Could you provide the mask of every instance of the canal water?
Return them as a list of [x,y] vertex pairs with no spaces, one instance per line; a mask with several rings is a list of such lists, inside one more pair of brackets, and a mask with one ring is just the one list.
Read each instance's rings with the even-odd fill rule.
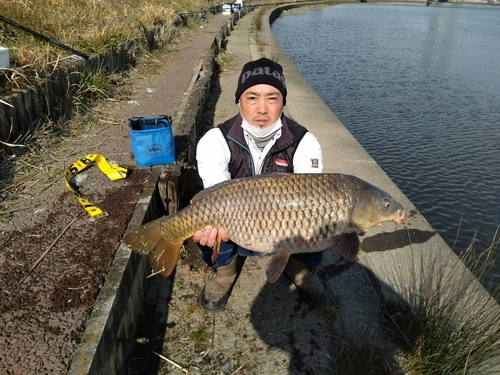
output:
[[[319,95],[356,138],[408,197],[448,244],[458,253],[464,251],[478,232],[473,245],[478,252],[490,246],[500,222],[500,7],[493,6],[453,5],[427,7],[423,4],[364,4],[335,5],[301,14],[283,15],[273,23],[272,29],[281,47]],[[492,272],[500,285],[500,261],[494,265]]]

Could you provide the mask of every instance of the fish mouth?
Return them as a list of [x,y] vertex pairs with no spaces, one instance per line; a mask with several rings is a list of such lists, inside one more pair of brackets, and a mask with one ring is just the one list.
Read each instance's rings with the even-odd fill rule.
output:
[[355,231],[356,235],[360,236],[364,236],[366,233],[367,232],[361,229],[356,229]]
[[407,215],[405,211],[403,210],[398,210],[394,219],[393,220],[396,225],[396,227],[405,223],[407,219]]

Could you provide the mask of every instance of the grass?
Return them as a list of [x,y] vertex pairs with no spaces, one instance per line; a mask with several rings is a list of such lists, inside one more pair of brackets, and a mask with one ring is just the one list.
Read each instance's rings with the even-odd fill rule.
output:
[[18,141],[18,147],[9,149],[9,155],[5,155],[3,149],[0,158],[0,222],[9,221],[13,213],[34,208],[35,197],[55,183],[63,181],[64,171],[67,165],[61,165],[60,160],[86,150],[76,150],[83,137],[97,127],[105,125],[102,121],[103,116],[93,109],[80,116],[75,116],[71,121],[63,120],[56,122],[49,121],[44,123],[33,132]]
[[200,352],[207,349],[208,346],[210,341],[211,334],[207,328],[206,326],[199,326],[198,328],[191,332],[187,335],[188,339],[192,341],[194,345],[195,351]]
[[[500,296],[498,287],[491,287],[489,294],[478,281],[489,288],[490,284],[487,279],[498,243],[497,237],[484,254],[476,255],[472,246],[458,259],[453,255],[444,259],[436,253],[416,260],[413,256],[409,262],[409,274],[398,270],[392,276],[393,284],[398,286],[397,292],[405,302],[387,301],[384,306],[383,323],[392,337],[400,345],[402,358],[401,365],[406,373],[417,374],[455,375],[498,374],[500,367],[500,308],[494,299]],[[469,271],[464,267],[464,263],[468,265]]]
[[395,374],[388,360],[387,350],[376,347],[369,347],[365,345],[360,345],[344,337],[332,336],[333,347],[331,357],[332,361],[332,374],[339,375],[388,375]]
[[65,166],[60,165],[59,160],[73,153],[82,137],[103,122],[103,115],[93,106],[98,102],[111,96],[116,89],[119,76],[109,74],[103,68],[96,71],[87,69],[82,72],[72,72],[79,75],[78,82],[69,86],[66,101],[72,101],[63,107],[72,112],[73,120],[68,120],[69,112],[58,121],[40,119],[39,123],[33,132],[29,132],[8,147],[0,149],[0,221],[8,221],[13,213],[23,209],[23,204],[17,198],[30,201],[33,192],[45,190],[55,182],[61,180],[64,175]]
[[81,111],[81,109],[88,110],[90,105],[101,99],[107,98],[111,93],[113,86],[111,80],[113,79],[105,69],[101,68],[95,71],[87,68],[82,72],[75,72],[71,73],[79,76],[76,83],[72,84],[69,88],[69,92],[67,96],[72,99],[72,106],[78,115]]
[[[156,24],[163,23],[171,24],[177,19],[177,13],[210,8],[214,4],[204,0],[145,0],[141,1],[129,0],[93,0],[85,1],[63,0],[5,0],[0,3],[0,14],[40,33],[87,54],[100,53],[112,47],[117,47],[121,41],[131,40],[141,36],[145,30]],[[56,47],[12,26],[2,25],[0,29],[0,44],[9,48],[11,55],[11,61],[14,67],[35,66],[39,68],[43,67],[50,61],[57,60],[58,56],[65,56],[71,54],[65,50]]]
[[260,33],[262,28],[262,21],[264,13],[270,9],[270,7],[268,6],[261,6],[263,7],[259,7],[256,13],[253,17],[252,28],[251,26],[251,31],[254,35],[254,39],[258,47],[259,52],[263,58],[265,56],[264,52],[264,48],[265,44],[260,37]]
[[[111,74],[102,69],[95,71],[88,70],[71,73],[79,76],[78,80],[72,79],[66,98],[67,105],[62,106],[69,112],[59,120],[39,119],[36,131],[14,140],[0,149],[0,221],[8,221],[15,212],[30,209],[32,192],[41,191],[51,186],[55,181],[62,180],[65,167],[58,162],[62,157],[72,155],[79,142],[92,128],[109,124],[98,109],[105,99],[132,95],[132,90],[125,83],[125,75]],[[162,0],[137,2],[128,0],[76,2],[68,0],[48,1],[23,0],[0,2],[0,14],[18,21],[20,16],[23,23],[74,47],[78,44],[99,40],[99,44],[103,49],[117,44],[117,39],[109,38],[114,35],[129,38],[139,35],[155,23],[175,20],[175,12],[205,8],[208,2],[199,0],[191,2],[181,0],[175,4]],[[11,46],[11,59],[18,67],[4,70],[5,74],[0,74],[0,93],[23,88],[41,86],[43,79],[37,69],[47,69],[48,74],[62,63],[60,53],[66,52],[32,38],[24,33],[1,24],[0,29],[0,44]],[[160,37],[164,43],[168,43],[182,35],[183,31],[176,27],[167,27]],[[155,52],[146,51],[145,46],[139,43],[135,52],[141,56],[146,53],[151,60],[155,60]],[[155,65],[141,62],[141,70],[153,69]],[[163,54],[173,48],[161,43]],[[69,26],[77,28],[79,32],[73,35],[68,30]],[[187,27],[193,27],[195,20],[188,18]],[[112,33],[119,28],[129,33]],[[67,115],[75,116],[70,122]],[[74,20],[78,13],[81,19]],[[131,25],[135,25],[137,29],[132,30]]]

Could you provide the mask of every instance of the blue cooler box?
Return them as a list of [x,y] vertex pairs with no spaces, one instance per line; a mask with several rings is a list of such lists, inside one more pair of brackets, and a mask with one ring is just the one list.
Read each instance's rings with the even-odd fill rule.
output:
[[130,137],[132,150],[135,157],[137,166],[141,167],[165,164],[169,164],[175,162],[175,145],[172,132],[172,120],[170,116],[163,115],[154,117],[133,117],[129,119]]

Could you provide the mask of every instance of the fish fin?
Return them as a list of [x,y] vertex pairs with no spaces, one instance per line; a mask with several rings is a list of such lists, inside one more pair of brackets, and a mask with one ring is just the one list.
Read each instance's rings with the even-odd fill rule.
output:
[[157,243],[155,249],[150,257],[150,262],[152,269],[154,273],[159,273],[165,277],[168,277],[176,266],[180,253],[180,249],[183,243],[183,239],[179,242],[168,242],[163,236]]
[[268,262],[268,265],[266,270],[266,274],[269,282],[272,283],[276,282],[282,273],[286,266],[290,257],[290,253],[286,252],[282,252],[272,256],[271,257]]
[[212,263],[216,263],[215,262],[220,250],[221,241],[221,237],[218,235],[217,235],[215,244],[214,245],[212,256]]
[[333,245],[338,252],[348,261],[353,261],[358,254],[360,246],[360,242],[358,237],[356,233],[352,232],[353,233],[343,233],[336,237]]
[[163,234],[160,227],[161,219],[157,219],[141,226],[129,232],[124,238],[124,242],[130,249],[143,255],[151,253],[156,247],[158,242],[163,238]]
[[183,239],[178,242],[168,242],[163,235],[161,228],[162,219],[158,219],[139,227],[129,232],[124,238],[124,242],[131,250],[144,255],[151,253],[150,260],[153,272],[158,272],[165,276],[169,276],[176,264],[178,259]]

